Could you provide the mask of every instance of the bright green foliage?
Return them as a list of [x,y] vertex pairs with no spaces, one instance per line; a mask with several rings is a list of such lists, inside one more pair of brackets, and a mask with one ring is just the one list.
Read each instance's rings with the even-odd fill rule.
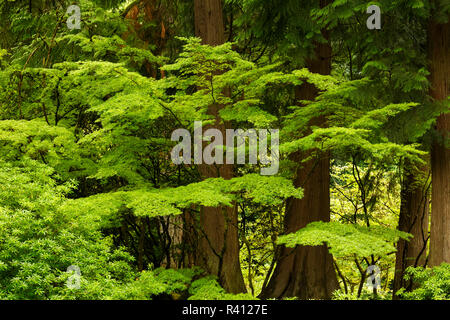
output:
[[[173,72],[173,76],[167,78],[166,87],[179,89],[169,105],[173,113],[181,115],[181,119],[188,116],[190,121],[205,119],[205,114],[208,106],[214,103],[219,103],[225,106],[220,112],[222,119],[229,121],[234,120],[238,122],[253,125],[258,128],[264,128],[276,121],[276,117],[265,110],[264,102],[261,98],[267,91],[274,90],[281,86],[293,82],[298,84],[302,83],[291,75],[273,71],[278,65],[272,65],[261,67],[244,59],[232,49],[230,43],[214,47],[200,45],[199,39],[181,39],[186,42],[184,50],[174,64],[163,66],[164,70]],[[191,93],[191,86],[196,86],[201,89]]]
[[425,268],[421,267],[415,268],[411,267],[407,268],[405,277],[406,281],[412,279],[418,287],[410,292],[401,289],[398,294],[401,297],[408,300],[450,300],[450,265],[445,263],[431,268]]
[[[133,278],[129,262],[132,258],[122,250],[110,248],[110,239],[102,237],[100,232],[87,224],[73,230],[72,225],[76,220],[76,216],[62,213],[57,209],[64,200],[64,195],[71,190],[71,185],[57,185],[51,177],[53,169],[34,161],[28,160],[13,166],[2,161],[0,172],[0,192],[1,196],[0,209],[0,229],[3,239],[0,245],[0,297],[4,299],[57,299],[61,297],[98,298],[102,291],[98,289],[106,285],[114,285]],[[69,274],[64,271],[71,265],[78,265],[82,270],[81,286],[91,289],[75,292],[64,285]]]
[[372,256],[384,257],[396,250],[392,243],[397,242],[399,238],[408,239],[410,235],[400,231],[379,226],[366,227],[353,224],[344,224],[336,222],[312,222],[307,226],[292,234],[280,236],[278,242],[284,244],[289,247],[294,247],[297,245],[307,245],[316,246],[326,244],[333,256],[339,258],[354,256],[360,258]]
[[333,296],[333,300],[392,300],[392,297],[389,291],[385,291],[377,292],[376,296],[372,295],[374,294],[368,290],[363,290],[361,294],[358,296],[357,292],[349,293],[344,293],[341,291],[335,291],[334,295]]
[[81,174],[89,167],[90,161],[81,157],[73,135],[70,131],[62,127],[55,127],[47,125],[44,121],[36,120],[27,121],[6,120],[0,122],[0,149],[3,156],[3,160],[12,161],[19,159],[30,159],[40,161],[52,167],[62,179],[67,180]]
[[[195,206],[219,206],[223,205],[230,206],[233,200],[242,201],[251,201],[260,205],[281,205],[284,198],[293,197],[301,198],[302,192],[293,187],[289,180],[279,177],[266,177],[255,174],[250,174],[245,176],[228,180],[220,179],[208,179],[201,182],[175,188],[157,189],[150,190],[122,191],[92,196],[88,198],[69,200],[64,204],[64,209],[68,211],[78,211],[88,213],[85,219],[93,219],[102,217],[100,221],[107,221],[114,220],[114,214],[119,212],[121,208],[131,208],[136,216],[147,216],[152,217],[181,214],[183,209]],[[88,220],[93,224],[93,220]]]
[[257,300],[249,294],[239,294],[235,295],[227,293],[219,285],[216,278],[212,277],[206,277],[201,279],[194,281],[189,289],[189,294],[191,295],[188,300]]
[[157,296],[171,296],[175,299],[182,295],[185,295],[190,287],[194,277],[198,277],[201,273],[201,270],[197,269],[182,269],[178,270],[168,269],[156,269],[153,271],[144,271],[140,273],[138,278],[134,281],[129,283],[122,287],[114,287],[107,299],[122,300],[150,300]]
[[[376,88],[375,84],[368,79],[340,82],[329,76],[314,75],[305,70],[293,73],[302,77],[306,77],[306,81],[313,84],[323,91],[314,102],[304,101],[308,105],[301,107],[292,107],[293,112],[286,119],[286,125],[282,133],[286,142],[280,148],[281,152],[290,153],[300,150],[304,151],[316,149],[333,151],[343,160],[348,160],[355,156],[374,160],[381,163],[395,163],[400,158],[407,158],[412,162],[421,162],[420,155],[425,154],[417,149],[418,145],[405,145],[397,143],[390,134],[389,128],[391,119],[419,105],[413,102],[384,105],[373,93]],[[301,135],[311,120],[319,115],[327,117],[330,128],[312,128],[312,133],[305,136]],[[373,107],[374,103],[377,107]]]

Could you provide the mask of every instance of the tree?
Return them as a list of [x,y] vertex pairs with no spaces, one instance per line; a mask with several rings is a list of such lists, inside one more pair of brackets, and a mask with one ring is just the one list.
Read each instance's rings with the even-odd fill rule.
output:
[[[230,207],[202,207],[199,218],[200,238],[198,242],[198,247],[194,248],[196,264],[206,269],[210,274],[217,275],[222,286],[230,292],[237,293],[246,291],[240,266],[237,210],[236,206]],[[195,35],[202,39],[202,43],[214,46],[225,43],[225,33],[223,21],[222,0],[194,0]],[[199,170],[203,178],[222,177],[230,180],[234,175],[232,164],[220,165],[219,169],[211,165],[201,164]],[[224,107],[218,103],[209,107],[208,113],[215,118],[214,127],[220,130],[224,137],[227,124],[222,123],[218,112]],[[211,78],[215,75],[207,75]],[[209,126],[205,126],[206,131]]]
[[[280,248],[277,254],[277,264],[268,284],[263,290],[261,297],[267,298],[298,297],[302,299],[329,299],[334,290],[339,288],[332,258],[325,246],[315,247],[302,246],[294,249]],[[292,199],[288,202],[285,215],[285,233],[295,232],[313,221],[330,221],[330,153],[324,152],[306,162],[301,161],[309,157],[312,153],[298,154],[293,156],[299,167],[296,172],[294,186],[304,188],[304,197],[300,199]],[[332,50],[329,41],[328,30],[323,32],[326,43],[316,43],[314,57],[307,62],[307,67],[311,72],[329,76],[331,69]],[[306,83],[296,88],[295,95],[298,100],[314,100],[318,92],[314,85]],[[325,117],[317,117],[310,122],[308,126],[326,126]],[[328,1],[320,1],[321,8],[325,7]]]
[[[381,9],[382,29],[367,29],[367,0],[244,0],[78,0],[82,15],[81,29],[66,28],[68,0],[0,0],[0,299],[254,299],[259,293],[261,298],[348,299],[447,299],[449,274],[448,253],[448,17],[449,1],[377,0]],[[234,149],[235,164],[198,164],[198,153],[222,156],[226,142],[216,143],[230,129],[243,128],[249,138]],[[65,284],[70,266],[79,266],[81,290],[74,290]],[[205,138],[200,151],[195,121],[203,121],[203,130],[216,129],[212,142]],[[368,271],[380,269],[380,288],[367,288]],[[268,142],[257,133],[263,130],[272,130]],[[264,176],[268,157],[274,176]],[[181,131],[182,141],[173,141]],[[431,213],[431,255],[429,247]]]
[[396,292],[401,288],[412,289],[413,283],[404,279],[405,271],[409,266],[425,266],[427,263],[427,248],[429,236],[429,210],[430,206],[429,202],[430,176],[429,170],[425,170],[423,168],[416,168],[407,162],[404,167],[401,195],[401,202],[398,229],[413,235],[412,239],[408,241],[401,238],[397,244],[395,271],[393,287],[393,297],[396,298]]
[[[450,149],[448,143],[450,127],[450,115],[448,105],[448,100],[450,89],[450,83],[449,79],[450,69],[450,47],[449,43],[450,35],[450,23],[448,17],[448,7],[446,16],[443,9],[443,12],[436,8],[434,12],[435,15],[439,12],[445,16],[442,20],[438,20],[434,15],[431,19],[428,29],[428,37],[430,68],[430,81],[431,85],[430,94],[433,100],[437,103],[444,103],[444,108],[442,114],[436,119],[436,135],[431,148],[432,192],[431,232],[430,245],[430,266],[436,266],[444,262],[450,263]],[[433,2],[438,5],[439,1]]]
[[[338,288],[337,278],[334,270],[332,258],[325,246],[319,247],[302,246],[294,249],[281,248],[277,255],[278,261],[271,279],[260,296],[266,298],[297,297],[301,299],[329,299],[333,291]],[[330,153],[324,152],[305,163],[301,162],[311,154],[296,154],[295,159],[299,165],[293,185],[304,188],[304,197],[300,199],[290,199],[287,205],[285,216],[285,233],[291,233],[303,228],[309,223],[315,221],[330,221]],[[312,72],[326,75],[331,73],[331,48],[329,43],[324,44],[317,44],[314,58],[308,64],[308,69]],[[304,100],[314,100],[317,94],[317,89],[312,84],[305,84],[296,88],[296,98]],[[321,126],[325,125],[323,116],[310,121],[310,126],[316,125]]]

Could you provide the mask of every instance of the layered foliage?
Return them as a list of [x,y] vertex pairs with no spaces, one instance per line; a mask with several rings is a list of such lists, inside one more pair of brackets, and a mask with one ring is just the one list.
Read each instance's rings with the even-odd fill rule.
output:
[[[423,165],[434,132],[432,127],[437,115],[448,109],[448,103],[433,103],[428,97],[425,24],[434,8],[430,1],[377,1],[386,16],[383,33],[369,32],[363,24],[367,2],[356,0],[338,0],[319,7],[317,1],[225,1],[228,43],[211,48],[193,36],[192,5],[191,1],[81,1],[82,30],[66,29],[68,1],[0,1],[0,230],[0,299],[254,299],[270,275],[279,246],[327,246],[334,259],[342,290],[336,293],[335,298],[374,298],[363,286],[368,266],[378,264],[384,277],[379,296],[386,299],[391,292],[395,247],[398,239],[411,239],[411,235],[396,230],[400,203],[399,188],[404,161],[417,166]],[[213,178],[203,180],[196,165],[174,165],[170,156],[172,131],[183,128],[193,133],[195,120],[213,126],[217,117],[209,112],[210,105],[220,105],[219,118],[231,128],[280,129],[280,172],[273,176],[258,175],[262,165],[235,164],[233,179]],[[192,218],[197,229],[202,206],[237,208],[241,264],[249,294],[231,295],[220,286],[220,279],[188,264],[191,250],[184,241],[189,234],[186,219]],[[292,160],[299,153],[310,155],[304,162],[326,152],[332,156],[331,222],[314,222],[292,234],[284,234],[283,216],[290,198],[301,199],[306,186],[295,187],[292,181],[299,164]],[[407,273],[420,287],[400,295],[406,299],[449,299],[447,265],[432,269],[414,269]],[[324,29],[329,29],[334,52],[332,74],[327,76],[313,73],[304,67],[318,42],[325,42]],[[81,269],[81,290],[67,287],[68,267],[75,265]],[[303,85],[313,85],[318,91],[315,100],[298,100],[294,90]],[[311,125],[318,116],[323,118],[326,126]],[[448,12],[448,5],[439,2],[441,12]],[[192,233],[199,236],[201,228]]]

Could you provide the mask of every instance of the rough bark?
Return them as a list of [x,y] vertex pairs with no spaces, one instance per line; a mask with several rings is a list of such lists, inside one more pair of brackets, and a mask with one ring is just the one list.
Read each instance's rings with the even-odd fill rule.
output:
[[401,287],[411,290],[414,284],[410,281],[407,281],[403,279],[405,269],[410,266],[425,266],[427,262],[427,245],[429,237],[428,233],[429,221],[429,209],[430,205],[429,192],[430,185],[429,178],[429,168],[414,169],[407,163],[405,165],[402,184],[400,213],[398,230],[410,233],[414,236],[410,241],[400,239],[397,245],[396,261],[393,288],[393,298],[398,298],[395,294]]
[[[260,297],[265,298],[297,297],[301,299],[330,299],[333,291],[337,290],[339,286],[333,264],[333,258],[325,246],[318,247],[300,246],[293,249],[281,247],[277,253],[277,264],[268,285],[263,290]],[[294,232],[314,221],[330,221],[330,193],[329,189],[330,181],[330,158],[328,153],[322,153],[318,158],[312,159],[305,163],[301,164],[296,173],[295,186],[304,188],[304,195],[302,199],[289,199],[284,220],[286,234]],[[309,71],[326,75],[331,73],[331,46],[327,44],[316,44],[316,58],[307,64]],[[296,89],[296,98],[304,100],[312,100],[316,97],[318,92],[314,86],[305,84]],[[320,117],[313,120],[310,125],[325,126],[325,118]],[[297,154],[293,157],[299,162],[310,154]]]
[[[431,154],[432,182],[432,202],[431,225],[430,252],[430,265],[433,266],[439,265],[443,262],[450,263],[450,150],[448,146],[450,123],[450,115],[448,112],[440,115],[437,120],[436,125],[436,137],[432,145]],[[431,90],[430,94],[433,99],[440,102],[449,96],[450,64],[450,49],[449,45],[450,33],[450,23],[442,24],[432,21],[429,27],[429,52],[431,75],[430,73]]]
[[[240,266],[237,207],[202,207],[200,213],[198,246],[195,253],[195,263],[211,274],[217,275],[222,286],[231,293],[245,292],[246,290]],[[195,24],[195,34],[202,39],[202,43],[215,46],[225,43],[225,35],[221,0],[194,0]],[[206,165],[199,165],[199,170],[202,178],[221,177],[225,179],[231,179],[234,174],[233,165],[226,164],[218,166]],[[225,138],[226,125],[221,121],[218,112],[224,106],[212,104],[207,112],[215,117],[216,121],[214,128],[219,129]],[[206,126],[202,129],[206,130],[210,127]]]
[[223,19],[222,0],[194,0],[194,8],[195,30],[195,35],[201,38],[203,44],[207,44],[212,46],[216,46],[225,43],[225,31]]

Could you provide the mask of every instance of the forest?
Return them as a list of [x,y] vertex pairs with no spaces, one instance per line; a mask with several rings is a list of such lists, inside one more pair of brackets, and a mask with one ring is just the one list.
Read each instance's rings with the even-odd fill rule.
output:
[[0,300],[450,300],[450,0],[81,0],[0,0]]

